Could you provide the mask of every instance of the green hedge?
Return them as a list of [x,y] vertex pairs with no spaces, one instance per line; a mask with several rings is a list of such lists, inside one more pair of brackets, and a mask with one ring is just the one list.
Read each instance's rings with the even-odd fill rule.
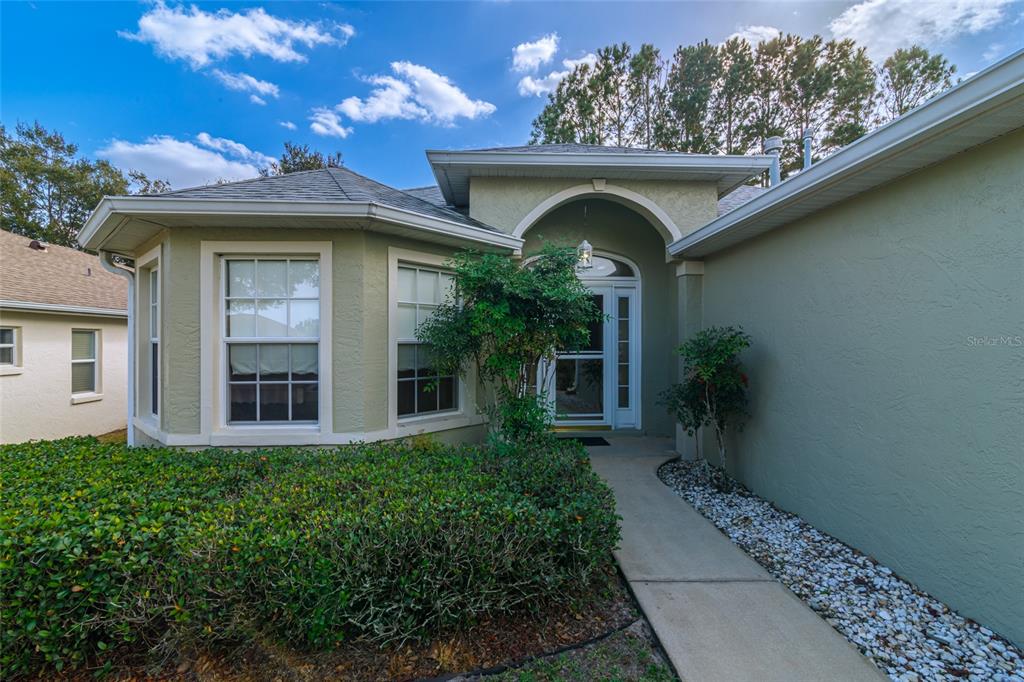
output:
[[606,570],[619,533],[611,493],[592,471],[581,447],[556,443],[541,451],[443,446],[427,442],[365,445],[328,450],[275,449],[243,452],[216,450],[198,452],[103,445],[92,439],[68,439],[0,447],[4,489],[0,506],[0,658],[3,676],[95,664],[125,649],[159,654],[247,642],[258,636],[304,648],[324,648],[352,638],[393,641],[471,625],[479,616],[577,598]]

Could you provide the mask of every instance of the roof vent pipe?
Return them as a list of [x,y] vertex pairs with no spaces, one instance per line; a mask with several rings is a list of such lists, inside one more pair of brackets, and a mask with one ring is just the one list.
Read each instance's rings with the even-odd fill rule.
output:
[[803,169],[806,170],[812,166],[812,150],[813,132],[810,127],[804,129],[803,134]]
[[781,137],[777,136],[772,136],[764,140],[764,152],[773,157],[769,171],[769,186],[776,186],[780,181],[780,156],[783,142]]

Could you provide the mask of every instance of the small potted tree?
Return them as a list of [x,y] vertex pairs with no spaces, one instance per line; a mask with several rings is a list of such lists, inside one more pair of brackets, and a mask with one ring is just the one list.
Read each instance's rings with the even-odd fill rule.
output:
[[[706,457],[702,457],[698,429],[703,426],[714,428],[722,473],[726,475],[722,482],[727,480],[728,465],[726,436],[731,427],[741,429],[747,415],[747,391],[749,380],[739,361],[739,354],[751,345],[750,337],[738,327],[711,327],[696,333],[676,350],[684,362],[682,381],[672,386],[661,394],[662,401],[688,434],[695,437],[698,456],[703,460],[705,468],[709,466]],[[709,471],[713,480],[719,478]]]

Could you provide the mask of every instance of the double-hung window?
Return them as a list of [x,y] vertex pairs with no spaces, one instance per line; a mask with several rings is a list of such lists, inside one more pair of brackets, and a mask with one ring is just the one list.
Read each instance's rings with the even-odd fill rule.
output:
[[159,352],[160,306],[159,273],[158,269],[151,269],[149,275],[149,334],[150,356],[150,407],[152,415],[158,415],[159,411]]
[[223,336],[226,348],[227,421],[232,424],[259,423],[317,423],[319,418],[320,270],[319,260],[308,257],[282,258],[276,257],[241,258],[229,257],[224,259]]
[[440,270],[400,263],[397,272],[397,417],[404,418],[426,414],[455,411],[459,409],[458,382],[456,376],[440,374],[432,360],[430,345],[418,341],[415,331],[453,291],[453,277],[449,274]]
[[13,327],[0,327],[0,366],[14,367],[18,364],[17,349],[17,330]]
[[97,389],[97,382],[98,332],[94,330],[82,330],[74,329],[72,335],[71,394],[95,393]]

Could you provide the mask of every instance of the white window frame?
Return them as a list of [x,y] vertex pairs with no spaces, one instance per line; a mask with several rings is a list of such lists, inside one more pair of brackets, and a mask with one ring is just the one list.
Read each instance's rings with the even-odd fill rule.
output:
[[2,324],[0,328],[12,330],[12,344],[0,343],[0,348],[11,348],[12,359],[10,363],[0,363],[0,376],[5,375],[20,374],[22,370],[20,341],[21,343],[21,327],[7,324]]
[[458,409],[398,417],[398,347],[400,340],[398,336],[398,265],[405,265],[443,271],[449,270],[445,266],[450,257],[405,249],[389,247],[388,303],[388,392],[389,434],[398,437],[479,424],[483,421],[474,408],[476,379],[472,373],[457,378]]
[[[157,272],[158,289],[158,299],[156,303],[157,325],[157,335],[153,338],[151,316],[155,313],[150,288],[152,280],[147,278],[147,299],[136,296],[136,355],[135,398],[137,405],[133,407],[137,418],[155,427],[160,423],[163,408],[162,398],[164,374],[162,364],[164,349],[162,341],[162,310],[164,273],[162,266],[162,245],[159,244],[136,259],[136,269],[148,278],[150,272]],[[154,413],[152,402],[152,344],[154,340],[159,344],[157,358],[158,368],[157,405]],[[144,331],[139,322],[144,319],[148,326]]]
[[[94,354],[92,359],[74,359],[72,351],[70,363],[72,367],[77,364],[91,364],[93,368],[93,390],[74,392],[72,386],[71,399],[72,404],[78,404],[96,401],[103,399],[102,384],[102,334],[100,329],[92,328],[71,327],[71,336],[72,340],[75,333],[82,332],[92,333],[94,341],[93,348]],[[73,344],[69,348],[70,351]]]
[[[332,328],[332,242],[314,241],[225,242],[220,241],[201,241],[200,290],[202,294],[200,306],[201,433],[213,445],[297,445],[330,443],[332,433],[333,397]],[[223,310],[226,281],[226,260],[251,258],[268,259],[278,256],[284,258],[314,257],[319,261],[320,279],[320,335],[318,343],[318,422],[280,423],[230,423],[227,368],[226,317]],[[303,339],[294,338],[293,343],[302,343]]]

